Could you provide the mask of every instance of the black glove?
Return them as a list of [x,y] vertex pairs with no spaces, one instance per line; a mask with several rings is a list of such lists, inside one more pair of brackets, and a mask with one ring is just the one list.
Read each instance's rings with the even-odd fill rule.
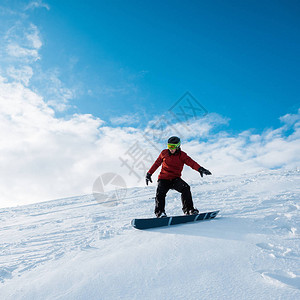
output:
[[146,184],[147,186],[149,181],[152,183],[151,175],[152,176],[150,173],[147,173],[146,176]]
[[212,173],[208,170],[202,167],[201,166],[198,170],[199,174],[200,172],[201,177],[203,177],[203,174],[208,175],[212,175]]

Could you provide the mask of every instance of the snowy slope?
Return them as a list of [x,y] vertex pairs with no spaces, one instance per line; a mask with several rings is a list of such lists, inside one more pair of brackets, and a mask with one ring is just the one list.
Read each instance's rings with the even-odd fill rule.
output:
[[[142,231],[134,230],[130,224],[131,218],[153,216],[153,206],[155,191],[155,186],[128,190],[125,200],[115,206],[106,206],[95,201],[93,196],[89,195],[0,210],[0,241],[1,245],[0,266],[0,299],[212,299],[296,299],[300,299],[300,174],[299,170],[278,170],[240,176],[219,177],[213,176],[207,177],[191,184],[195,205],[201,211],[221,209],[220,216],[214,220],[165,228]],[[181,213],[179,194],[171,191],[167,199],[167,214],[174,215]]]

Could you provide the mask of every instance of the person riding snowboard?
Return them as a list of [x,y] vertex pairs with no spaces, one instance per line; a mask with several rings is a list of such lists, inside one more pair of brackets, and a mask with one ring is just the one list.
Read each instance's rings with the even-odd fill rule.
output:
[[203,174],[207,175],[211,175],[210,171],[202,167],[185,153],[180,147],[181,143],[179,137],[173,136],[168,139],[167,149],[164,149],[160,154],[157,159],[149,170],[146,175],[146,183],[148,186],[149,180],[152,184],[151,176],[162,163],[161,171],[158,177],[158,184],[156,192],[155,205],[155,213],[157,218],[166,217],[165,208],[165,198],[167,193],[171,188],[181,193],[182,209],[185,215],[190,215],[197,214],[200,212],[194,207],[190,187],[181,177],[181,173],[184,165],[185,164],[198,171],[203,178]]

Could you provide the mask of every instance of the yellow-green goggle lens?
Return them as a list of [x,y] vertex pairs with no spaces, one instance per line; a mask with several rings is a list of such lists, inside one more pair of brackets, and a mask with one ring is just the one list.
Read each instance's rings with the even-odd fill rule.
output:
[[177,144],[169,144],[167,145],[168,149],[173,150],[171,149],[176,149],[180,147],[180,142]]

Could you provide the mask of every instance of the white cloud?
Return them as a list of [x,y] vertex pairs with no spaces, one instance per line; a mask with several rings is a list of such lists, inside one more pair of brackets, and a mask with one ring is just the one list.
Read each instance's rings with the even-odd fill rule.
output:
[[20,45],[13,43],[12,43],[7,46],[7,51],[8,55],[13,56],[17,58],[27,59],[26,61],[30,60],[37,61],[39,58],[38,51],[35,49],[30,49],[22,47]]
[[[230,174],[237,174],[260,171],[265,169],[282,168],[296,168],[300,166],[300,140],[299,136],[300,114],[300,109],[297,114],[286,115],[280,119],[285,121],[280,128],[267,130],[261,134],[254,134],[250,131],[246,131],[234,136],[230,135],[225,132],[218,132],[213,138],[203,142],[192,142],[187,144],[186,147],[197,160],[205,166],[212,169],[215,174],[223,175]],[[292,120],[297,121],[293,123],[293,127],[290,126]],[[288,133],[290,129],[293,133]]]
[[13,80],[21,83],[28,87],[32,82],[35,86],[35,90],[42,94],[46,103],[57,111],[62,112],[71,107],[69,101],[75,97],[75,89],[67,88],[60,79],[60,73],[58,68],[53,68],[47,71],[41,70],[40,66],[37,62],[41,59],[40,54],[40,50],[43,44],[40,35],[39,29],[33,24],[20,19],[12,26],[8,29],[2,42],[6,52],[3,59],[3,65],[7,65],[5,74],[2,69],[2,75]]
[[89,157],[93,157],[92,153],[98,138],[98,127],[104,123],[100,120],[89,115],[74,115],[68,120],[56,118],[53,110],[45,103],[41,97],[19,83],[8,83],[1,77],[0,88],[0,134],[2,141],[0,148],[1,157],[0,164],[0,172],[1,182],[0,191],[1,195],[0,200],[1,205],[25,203],[54,198],[64,195],[82,193],[86,187],[90,187],[92,181],[95,176],[87,174],[93,170],[85,167],[85,162],[92,163]]
[[7,75],[12,78],[16,81],[23,83],[26,86],[28,86],[31,78],[32,78],[33,74],[33,71],[31,67],[29,66],[24,66],[18,69],[13,66],[10,66],[7,70]]
[[32,1],[26,6],[25,10],[33,9],[38,8],[47,8],[45,9],[50,10],[50,6],[47,4],[42,2],[44,1],[41,0],[37,0],[39,1]]
[[31,43],[31,47],[38,50],[42,47],[42,43],[39,35],[39,31],[37,27],[35,25],[31,24],[30,26],[30,30],[27,34],[26,32],[26,37],[28,41],[29,42]]
[[289,126],[299,127],[300,123],[300,108],[298,111],[298,114],[287,114],[281,117],[280,116],[280,121],[285,124]]
[[40,84],[39,91],[43,94],[48,105],[54,108],[56,111],[61,112],[66,111],[71,105],[69,104],[70,100],[74,98],[76,94],[75,89],[67,88],[64,84],[60,79],[60,72],[58,68],[55,68],[42,73],[39,76],[39,80],[38,78]]
[[130,114],[114,117],[110,118],[111,123],[114,125],[129,125],[138,124],[140,121],[140,115],[137,113],[132,113],[134,114]]
[[35,62],[40,59],[38,50],[42,47],[42,43],[39,36],[39,32],[36,26],[32,24],[27,25],[29,26],[24,26],[23,22],[19,21],[8,30],[3,41],[6,45],[6,50],[8,55],[15,58],[20,60],[19,61],[27,63],[31,62]]

